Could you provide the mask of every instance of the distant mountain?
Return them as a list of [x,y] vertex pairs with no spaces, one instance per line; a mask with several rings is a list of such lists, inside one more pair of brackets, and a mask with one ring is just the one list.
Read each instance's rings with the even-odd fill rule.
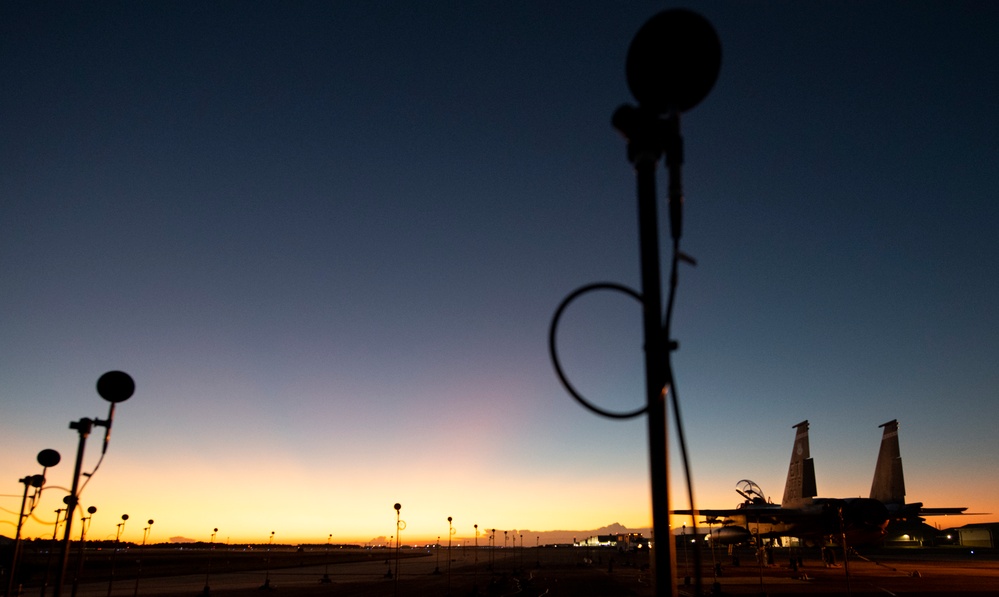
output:
[[198,542],[197,540],[181,536],[177,536],[173,537],[170,537],[168,541],[170,543],[194,543]]
[[[554,530],[546,531],[518,530],[508,531],[507,535],[511,540],[508,546],[512,547],[512,536],[516,536],[519,543],[522,534],[525,547],[535,544],[541,545],[564,544],[570,544],[574,542],[581,541],[593,536],[632,533],[639,533],[646,537],[651,536],[650,528],[629,528],[617,522],[614,522],[606,526],[590,530]],[[496,546],[502,548],[504,536],[503,531],[497,529]],[[490,530],[485,530],[487,537]]]

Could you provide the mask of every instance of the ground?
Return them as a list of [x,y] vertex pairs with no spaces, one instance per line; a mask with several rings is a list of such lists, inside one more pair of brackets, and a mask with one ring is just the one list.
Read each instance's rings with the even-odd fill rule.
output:
[[[622,554],[611,548],[453,549],[449,558],[446,549],[403,549],[397,562],[394,551],[358,549],[298,552],[292,549],[269,552],[233,550],[134,548],[124,551],[88,552],[76,597],[153,596],[193,597],[206,594],[222,597],[245,597],[272,594],[276,597],[480,595],[491,596],[653,596],[647,554]],[[753,551],[744,548],[730,553],[702,553],[702,594],[745,595],[829,595],[930,597],[934,595],[994,596],[999,585],[999,551],[949,548],[945,549],[893,549],[871,550],[852,555],[846,566],[840,557],[832,567],[824,562],[818,550],[775,550],[773,564],[759,567]],[[678,554],[678,595],[691,596],[698,592],[692,553]],[[47,553],[28,553],[24,565],[32,573],[22,595],[38,595],[44,577],[41,573]],[[62,594],[70,594],[69,583]]]

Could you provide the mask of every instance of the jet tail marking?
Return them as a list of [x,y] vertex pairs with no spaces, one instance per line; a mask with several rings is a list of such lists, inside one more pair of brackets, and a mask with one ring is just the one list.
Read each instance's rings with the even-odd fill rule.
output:
[[898,422],[894,419],[881,425],[884,429],[871,489],[870,498],[875,499],[885,504],[905,504],[905,488],[898,436]]
[[794,426],[796,433],[783,497],[781,505],[784,508],[795,508],[811,502],[811,498],[817,496],[817,487],[813,459],[809,456],[808,421],[806,420]]

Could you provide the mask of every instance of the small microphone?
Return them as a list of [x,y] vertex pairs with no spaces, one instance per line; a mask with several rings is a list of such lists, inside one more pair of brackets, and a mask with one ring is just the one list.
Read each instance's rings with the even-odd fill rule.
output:
[[115,403],[111,403],[108,416],[106,420],[102,422],[102,423],[105,428],[105,432],[103,444],[102,449],[102,454],[106,453],[108,446],[111,433],[111,428],[113,420],[113,416],[115,407]]
[[128,399],[133,395],[135,388],[134,380],[126,373],[121,371],[110,371],[103,374],[97,381],[97,392],[104,399],[110,403],[109,415],[105,421],[95,421],[95,424],[103,425],[106,430],[102,450],[102,455],[106,452],[109,442],[115,405]]

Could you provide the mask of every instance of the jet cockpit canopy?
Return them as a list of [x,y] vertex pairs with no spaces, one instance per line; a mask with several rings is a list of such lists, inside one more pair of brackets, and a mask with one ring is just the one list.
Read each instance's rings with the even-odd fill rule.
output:
[[736,492],[743,497],[745,501],[739,507],[754,505],[754,506],[771,504],[765,497],[761,489],[753,480],[744,479],[737,482],[736,487]]

